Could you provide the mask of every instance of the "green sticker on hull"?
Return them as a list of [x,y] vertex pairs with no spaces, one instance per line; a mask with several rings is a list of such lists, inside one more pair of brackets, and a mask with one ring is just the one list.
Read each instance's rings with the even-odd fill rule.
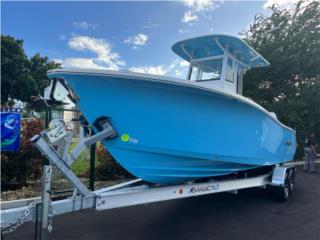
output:
[[131,137],[127,134],[122,134],[121,136],[121,140],[124,142],[128,142],[130,138]]

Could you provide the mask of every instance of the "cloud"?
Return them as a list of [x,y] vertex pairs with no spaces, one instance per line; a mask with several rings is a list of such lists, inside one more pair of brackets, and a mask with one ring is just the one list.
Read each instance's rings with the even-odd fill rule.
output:
[[168,76],[179,77],[185,78],[186,75],[188,70],[189,63],[187,61],[178,59],[173,60],[175,61],[170,62],[172,63],[167,67],[167,74]]
[[152,21],[148,21],[145,25],[141,26],[143,27],[141,28],[148,29],[154,28],[160,26],[160,24],[156,24],[151,22]]
[[68,68],[74,67],[77,68],[90,68],[103,69],[118,70],[122,66],[126,64],[121,58],[119,54],[113,51],[109,43],[104,39],[99,39],[86,36],[76,36],[71,38],[70,38],[68,42],[68,46],[72,49],[77,51],[88,52],[92,53],[96,55],[96,57],[90,58],[67,58],[62,61],[62,66]]
[[187,7],[188,9],[189,10],[185,11],[184,15],[181,21],[184,23],[189,23],[189,25],[193,22],[197,20],[199,20],[199,16],[205,17],[206,18],[210,20],[213,19],[211,15],[205,14],[210,10],[212,10],[219,7],[223,2],[223,1],[217,2],[219,1],[207,0],[182,0],[183,5]]
[[105,67],[105,66],[97,64],[94,61],[96,60],[89,58],[65,58],[62,63],[62,67],[67,68],[72,68],[89,69],[109,69]]
[[51,60],[57,63],[62,64],[63,64],[63,60],[61,59],[53,59]]
[[129,68],[129,70],[135,72],[152,74],[159,75],[164,75],[174,77],[181,77],[187,74],[187,72],[189,64],[188,62],[183,60],[176,59],[167,65],[145,66],[133,67]]
[[[112,70],[119,70],[121,67],[126,65],[125,61],[123,61],[118,53],[113,50],[110,44],[107,40],[95,38],[87,36],[72,36],[68,41],[68,46],[72,49],[76,51],[83,52],[87,52],[95,55],[95,57],[69,57],[62,59],[54,59],[57,63],[61,63],[63,68],[80,68]],[[176,59],[168,64],[163,64],[147,66],[133,66],[128,69],[131,71],[159,75],[164,75],[176,77],[181,77],[186,75],[188,68],[189,63],[186,61],[180,59]]]
[[141,73],[145,73],[159,75],[165,75],[167,73],[167,69],[162,65],[157,65],[159,66],[154,66],[138,67],[132,67],[128,69],[131,71]]
[[214,8],[214,4],[213,0],[182,0],[183,4],[194,11],[199,12],[203,11],[207,11],[213,8]]
[[299,0],[266,0],[266,1],[263,6],[265,8],[271,7],[274,4],[280,5],[279,6],[284,8],[291,7],[295,4],[299,2]]
[[94,29],[98,28],[99,26],[100,25],[96,24],[89,23],[85,21],[75,21],[72,23],[75,28],[83,30]]
[[187,73],[189,65],[189,62],[188,62],[184,60],[175,59],[169,66],[168,69],[168,75],[176,77],[185,77]]
[[128,37],[125,41],[124,39],[124,43],[133,45],[135,47],[133,47],[134,49],[139,46],[143,46],[146,45],[149,38],[149,36],[145,34],[141,33],[134,36],[132,36]]
[[185,34],[190,32],[190,30],[188,29],[180,29],[178,30],[179,34]]
[[63,34],[59,34],[58,36],[59,40],[63,41],[67,39],[67,36]]
[[191,22],[196,21],[198,20],[198,16],[192,13],[192,11],[186,11],[184,14],[183,18],[180,20],[184,23],[188,23]]
[[188,67],[189,66],[189,62],[188,62],[184,60],[180,60],[179,62],[179,66],[182,67]]

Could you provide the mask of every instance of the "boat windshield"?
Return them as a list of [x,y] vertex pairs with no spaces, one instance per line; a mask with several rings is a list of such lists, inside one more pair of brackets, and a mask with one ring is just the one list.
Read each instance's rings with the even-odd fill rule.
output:
[[220,80],[221,76],[223,59],[221,58],[217,58],[219,59],[213,59],[205,61],[200,61],[192,63],[192,67],[191,71],[190,80],[197,81],[205,81]]

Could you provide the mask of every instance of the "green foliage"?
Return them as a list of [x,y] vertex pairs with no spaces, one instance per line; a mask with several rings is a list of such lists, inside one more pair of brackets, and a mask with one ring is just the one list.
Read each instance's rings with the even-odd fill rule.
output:
[[[76,175],[82,177],[86,177],[90,175],[88,175],[90,163],[90,152],[88,148],[85,148],[77,158],[72,164],[71,166],[72,170]],[[77,146],[78,142],[73,142],[70,147],[69,149],[69,153],[70,152]]]
[[48,59],[48,57],[41,57],[39,53],[38,53],[31,57],[29,61],[30,63],[30,73],[29,71],[32,81],[32,88],[33,92],[32,93],[34,96],[43,95],[43,89],[49,85],[49,80],[47,77],[47,72],[48,70],[57,68],[61,65],[57,63]]
[[19,96],[22,101],[26,100],[24,96],[26,95],[30,95],[29,91],[28,80],[28,73],[29,63],[26,55],[23,48],[23,40],[16,40],[12,37],[8,36],[1,36],[1,102],[3,103],[7,102],[9,96],[13,97]]
[[97,146],[96,153],[96,158],[97,162],[95,170],[95,176],[97,180],[120,179],[118,178],[131,178],[132,176],[114,160],[112,156],[107,152],[102,144],[98,144]]
[[244,83],[244,95],[250,97],[270,111],[276,112],[278,119],[296,130],[299,147],[296,157],[300,157],[302,153],[303,141],[306,135],[313,131],[320,137],[320,24],[320,2],[316,1],[312,2],[308,2],[300,1],[293,10],[281,10],[277,5],[271,6],[272,14],[268,17],[258,15],[248,31],[243,32],[246,41],[267,59],[271,65],[270,67],[250,70],[245,76]]
[[20,187],[27,184],[27,180],[35,180],[41,178],[42,159],[42,155],[33,145],[30,139],[44,129],[44,121],[35,119],[23,119],[21,123],[21,129],[20,144],[19,148],[17,152],[1,152],[1,184],[2,190],[6,190],[8,188],[16,187]]
[[8,103],[9,97],[12,99],[17,99],[25,102],[29,102],[31,96],[38,96],[39,94],[43,94],[43,89],[48,85],[49,81],[46,75],[47,71],[54,68],[58,68],[60,65],[48,59],[47,57],[41,57],[38,53],[29,59],[28,59],[23,48],[23,40],[17,40],[10,36],[1,35],[1,103],[4,104]]

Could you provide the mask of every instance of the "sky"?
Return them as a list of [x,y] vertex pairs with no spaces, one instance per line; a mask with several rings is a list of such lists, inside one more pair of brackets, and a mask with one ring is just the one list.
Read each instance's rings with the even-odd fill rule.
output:
[[184,0],[180,1],[141,1],[85,2],[81,1],[65,2],[29,2],[1,1],[1,33],[7,35],[24,40],[24,47],[26,54],[30,57],[38,53],[62,64],[63,68],[91,68],[116,70],[123,69],[140,72],[185,78],[187,63],[173,53],[170,47],[177,41],[198,36],[218,33],[223,34],[238,35],[241,30],[247,29],[254,19],[255,14],[260,13],[267,15],[271,13],[266,7],[275,2],[283,6],[291,4],[297,0],[236,1]]

